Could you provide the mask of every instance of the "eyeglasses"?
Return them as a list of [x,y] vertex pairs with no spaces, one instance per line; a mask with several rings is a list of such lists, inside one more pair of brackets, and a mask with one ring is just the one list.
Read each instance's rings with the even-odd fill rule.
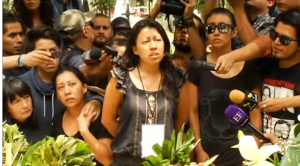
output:
[[276,41],[277,38],[279,38],[280,43],[283,45],[288,46],[291,42],[295,41],[299,41],[297,39],[293,39],[293,38],[283,35],[280,34],[274,30],[271,30],[269,34],[270,38],[272,41]]
[[225,34],[229,32],[230,30],[231,28],[232,30],[232,25],[228,24],[221,24],[219,25],[207,25],[205,31],[206,29],[206,33],[209,34],[211,34],[215,32],[215,31],[217,28],[219,32],[223,34]]

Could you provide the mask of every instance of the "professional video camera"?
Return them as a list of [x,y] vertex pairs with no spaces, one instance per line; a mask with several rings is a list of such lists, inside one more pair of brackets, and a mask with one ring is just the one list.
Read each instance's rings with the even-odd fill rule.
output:
[[[168,15],[182,15],[184,12],[185,6],[179,1],[181,0],[163,0],[161,5],[160,12],[164,13]],[[184,0],[187,1],[189,0]]]

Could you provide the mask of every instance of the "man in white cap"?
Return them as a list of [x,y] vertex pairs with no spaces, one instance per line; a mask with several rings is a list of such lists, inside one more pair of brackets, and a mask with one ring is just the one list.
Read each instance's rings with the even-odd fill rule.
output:
[[90,65],[86,65],[82,59],[81,56],[84,52],[89,50],[93,48],[93,43],[94,39],[93,30],[94,23],[92,21],[95,16],[93,12],[83,13],[78,10],[73,9],[65,11],[62,15],[60,19],[58,28],[64,39],[70,39],[72,44],[68,45],[65,45],[67,55],[66,55],[60,60],[63,65],[71,66],[75,67],[81,70],[81,71],[86,77],[89,82],[94,82],[93,78],[101,78],[107,75],[111,68],[107,71],[107,65],[111,65],[110,58],[109,56],[101,56],[101,63]]

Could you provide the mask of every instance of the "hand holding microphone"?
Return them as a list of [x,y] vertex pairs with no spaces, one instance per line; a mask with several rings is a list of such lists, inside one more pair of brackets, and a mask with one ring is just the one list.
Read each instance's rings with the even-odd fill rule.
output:
[[216,71],[215,68],[215,64],[210,63],[202,60],[195,59],[191,61],[191,64],[194,68],[199,69],[205,70]]
[[258,104],[257,99],[258,101],[258,97],[257,94],[254,93],[249,91],[250,92],[243,93],[242,91],[236,90],[232,90],[229,95],[230,100],[234,103],[236,104],[244,110],[249,112],[253,110]]
[[229,105],[225,111],[225,115],[234,125],[238,126],[245,127],[253,134],[260,139],[263,140],[264,143],[271,143],[271,141],[269,139],[265,138],[263,133],[252,124],[251,125],[250,120],[246,113],[241,109],[238,107],[234,105]]

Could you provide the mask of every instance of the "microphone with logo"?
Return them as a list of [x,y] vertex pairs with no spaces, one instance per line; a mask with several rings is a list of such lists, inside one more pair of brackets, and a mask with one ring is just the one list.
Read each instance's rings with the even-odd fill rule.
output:
[[249,112],[253,110],[258,104],[257,100],[258,100],[257,94],[252,92],[247,92],[245,93],[241,91],[237,90],[233,90],[229,93],[229,97],[232,102],[236,104],[242,109]]
[[233,124],[237,126],[246,127],[249,131],[260,139],[263,140],[264,143],[271,143],[271,141],[263,136],[263,134],[261,131],[251,124],[249,118],[245,112],[237,106],[233,105],[229,105],[225,111],[225,115]]
[[81,56],[81,58],[84,62],[87,65],[91,65],[96,64],[100,62],[101,62],[101,60],[102,50],[98,48],[93,48],[89,50],[84,52]]
[[215,64],[209,63],[205,61],[196,59],[195,59],[190,62],[193,67],[199,69],[207,70],[216,71],[215,68]]

